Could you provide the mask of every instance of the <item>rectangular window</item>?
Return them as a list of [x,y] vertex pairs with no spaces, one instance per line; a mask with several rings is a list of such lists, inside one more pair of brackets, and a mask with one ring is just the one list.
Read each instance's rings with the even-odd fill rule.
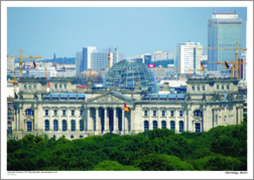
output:
[[192,86],[192,90],[194,91],[195,90],[195,86]]
[[75,115],[75,111],[73,110],[71,110],[71,115],[74,116]]
[[27,122],[27,131],[31,131],[32,129],[32,122]]
[[55,89],[57,89],[57,84],[55,84]]
[[174,114],[174,111],[171,111],[171,115],[173,118]]
[[200,91],[200,87],[198,85],[197,87],[197,91]]
[[60,83],[59,88],[62,89],[62,85]]
[[217,90],[219,90],[219,85],[217,85]]
[[27,90],[27,86],[25,84],[24,86],[24,90]]
[[63,116],[67,115],[66,114],[66,110],[63,110],[62,113]]
[[224,86],[222,84],[221,89],[224,90]]
[[30,84],[29,86],[29,90],[31,90],[32,89]]
[[45,110],[45,116],[48,116],[48,110]]
[[165,116],[165,111],[162,111],[162,116]]
[[202,90],[205,91],[205,86],[202,86]]
[[224,122],[228,121],[227,120],[227,116],[224,116]]
[[153,116],[156,116],[156,111],[154,109],[153,114]]
[[148,116],[148,111],[146,109],[144,112],[144,116]]
[[57,110],[54,110],[54,116],[57,116]]
[[80,116],[84,115],[83,114],[83,111],[81,109],[80,111]]
[[67,89],[67,87],[65,83],[64,85],[64,89]]
[[229,85],[227,85],[227,90],[229,90]]
[[36,90],[36,85],[34,85],[34,90]]
[[183,114],[183,111],[180,111],[180,115],[182,118]]

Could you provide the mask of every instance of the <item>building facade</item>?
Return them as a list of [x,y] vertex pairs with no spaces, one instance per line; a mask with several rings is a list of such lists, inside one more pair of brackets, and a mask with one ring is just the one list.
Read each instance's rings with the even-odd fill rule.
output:
[[[92,135],[101,135],[109,132],[121,134],[135,134],[157,128],[165,128],[173,130],[178,133],[185,131],[196,132],[203,132],[217,126],[221,126],[239,124],[243,119],[243,98],[238,92],[238,80],[235,78],[216,78],[212,76],[202,78],[193,76],[187,79],[187,94],[149,94],[147,90],[142,90],[139,81],[137,77],[134,89],[118,88],[93,88],[90,79],[85,92],[81,93],[77,91],[75,78],[50,78],[50,94],[46,90],[46,78],[21,78],[19,83],[20,89],[18,96],[13,102],[14,111],[13,138],[20,139],[29,134],[46,134],[50,137],[58,138],[63,136],[69,139],[74,139],[86,137]],[[124,102],[130,110],[127,114],[124,110]]]
[[222,76],[230,76],[230,70],[226,69],[225,66],[217,66],[216,62],[235,61],[235,55],[236,41],[238,44],[238,48],[242,48],[242,19],[238,18],[238,15],[235,10],[235,12],[217,12],[214,10],[212,17],[213,18],[208,20],[208,60],[209,62],[213,62],[215,63],[209,63],[208,66],[208,71],[220,71]]
[[198,74],[202,74],[201,70],[201,66],[200,63],[202,59],[203,50],[203,46],[199,43],[189,42],[182,42],[184,43],[179,43],[175,46],[174,57],[174,66],[177,70],[176,74],[190,73],[191,74],[195,73]]

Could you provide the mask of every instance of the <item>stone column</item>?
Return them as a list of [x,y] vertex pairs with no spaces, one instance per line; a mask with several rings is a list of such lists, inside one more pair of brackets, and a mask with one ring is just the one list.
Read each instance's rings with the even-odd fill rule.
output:
[[107,112],[108,113],[107,111],[107,107],[104,107],[104,133],[108,133],[109,131],[109,120]]
[[122,111],[122,130],[121,134],[123,134],[124,136],[125,132],[125,123],[124,125],[125,121],[125,112],[123,108]]
[[90,116],[90,111],[91,111],[89,107],[87,109],[87,133],[91,135],[92,133],[93,135],[93,129],[94,131],[93,126],[93,120]]
[[163,115],[161,113],[163,112],[159,110],[161,109],[158,108],[158,115],[157,126],[160,130],[162,128],[161,123],[161,118],[159,118]]
[[149,109],[149,130],[153,130],[153,124],[151,116],[153,112],[151,111],[153,110]]
[[[184,116],[184,131],[187,131],[187,119],[185,118],[187,118],[185,109],[182,110],[182,111],[184,114],[183,118]],[[179,113],[180,113],[180,112],[179,111]],[[180,114],[179,115],[180,117]]]
[[100,108],[96,107],[96,128],[95,135],[97,135],[101,134],[101,120],[99,116],[99,109]]
[[113,130],[113,133],[118,133],[118,118],[116,116],[116,107],[113,107],[114,111],[114,116],[112,117],[114,117],[113,121],[114,123],[113,128],[114,126]]
[[174,110],[175,123],[175,129],[176,131],[174,132],[180,132],[179,129],[180,125],[179,127],[179,121],[176,115],[176,110],[174,108],[173,112]]
[[24,107],[20,106],[19,111],[19,130],[24,131],[24,123],[23,120],[24,122],[23,113],[23,108]]
[[129,122],[127,121],[129,121],[128,116],[129,118],[129,113],[131,112],[127,113],[126,112],[125,121],[125,134],[129,134],[128,127]]

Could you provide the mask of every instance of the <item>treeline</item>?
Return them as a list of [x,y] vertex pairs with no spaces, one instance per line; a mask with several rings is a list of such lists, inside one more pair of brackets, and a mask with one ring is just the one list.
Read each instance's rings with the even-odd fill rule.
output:
[[109,133],[102,136],[92,136],[81,139],[76,139],[71,141],[62,137],[56,140],[54,138],[48,139],[46,135],[40,136],[28,135],[20,140],[8,140],[7,145],[7,170],[12,171],[49,170],[64,171],[79,170],[77,171],[96,170],[128,170],[132,171],[163,170],[171,171],[188,170],[204,170],[209,171],[213,170],[222,171],[239,171],[247,170],[247,126],[244,121],[241,125],[227,126],[219,126],[206,132],[196,133],[184,132],[177,134],[170,130],[166,129],[157,129],[134,135],[126,135],[122,136],[115,134]]

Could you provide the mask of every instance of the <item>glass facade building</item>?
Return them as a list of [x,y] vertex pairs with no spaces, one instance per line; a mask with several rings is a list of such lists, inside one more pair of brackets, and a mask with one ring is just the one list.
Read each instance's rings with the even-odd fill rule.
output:
[[139,61],[133,60],[124,60],[114,64],[114,66],[110,68],[106,75],[104,82],[104,87],[118,87],[123,88],[125,87],[130,88],[135,86],[135,82],[137,77],[139,78],[140,85],[142,90],[147,90],[151,93],[157,93],[158,91],[157,85],[156,82],[154,75],[151,70],[147,67],[147,65]]
[[101,70],[102,72],[101,68],[107,68],[108,66],[108,53],[106,52],[92,52],[91,55],[91,69],[92,69],[100,73],[101,75]]
[[226,13],[220,12],[222,13],[217,13],[214,11],[211,19],[208,20],[208,63],[208,71],[220,71],[221,75],[224,76],[230,76],[230,70],[225,68],[225,66],[221,65],[217,65],[216,62],[235,61],[235,52],[234,48],[236,47],[236,42],[238,42],[238,48],[242,48],[242,19],[238,18],[238,16],[236,12]]

